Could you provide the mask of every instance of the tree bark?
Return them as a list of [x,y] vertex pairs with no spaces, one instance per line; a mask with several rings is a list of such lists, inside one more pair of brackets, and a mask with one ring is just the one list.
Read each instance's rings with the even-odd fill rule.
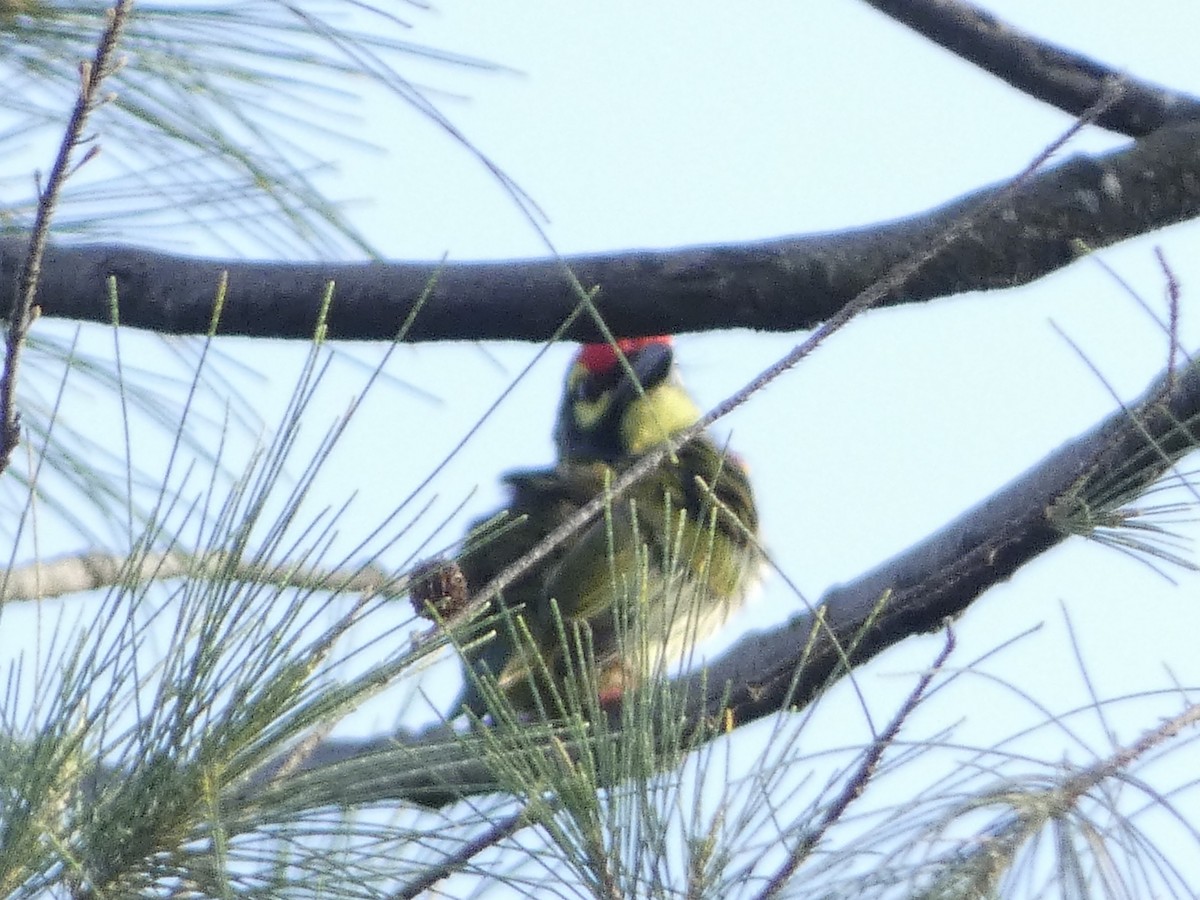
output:
[[[105,279],[115,278],[122,324],[169,334],[207,333],[221,272],[229,272],[229,285],[217,334],[293,339],[312,338],[327,282],[336,284],[327,336],[355,340],[393,340],[424,294],[428,296],[403,338],[408,341],[509,339],[539,341],[551,338],[580,302],[565,273],[569,267],[585,289],[600,288],[594,303],[614,333],[627,336],[740,328],[785,332],[813,328],[901,263],[920,255],[945,230],[990,203],[995,204],[879,305],[919,302],[943,296],[1026,284],[1075,260],[1080,254],[1200,216],[1200,122],[1164,129],[1116,151],[1094,157],[1078,156],[1016,184],[992,186],[920,215],[855,231],[784,238],[754,243],[497,262],[386,262],[297,264],[192,258],[115,245],[51,246],[46,253],[38,299],[42,315],[106,323],[111,318]],[[21,237],[0,238],[0,304],[9,305],[14,275],[25,250]],[[580,341],[598,338],[593,322],[581,315],[561,337]]]

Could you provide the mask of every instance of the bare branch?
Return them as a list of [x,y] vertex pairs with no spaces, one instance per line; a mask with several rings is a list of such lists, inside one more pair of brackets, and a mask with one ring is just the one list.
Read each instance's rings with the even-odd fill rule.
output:
[[1200,445],[1200,368],[1194,365],[1182,373],[1164,373],[1133,408],[1119,410],[1090,431],[1068,443],[995,494],[919,544],[870,573],[827,592],[813,612],[796,618],[783,630],[747,638],[709,669],[707,685],[695,695],[694,716],[711,715],[729,687],[728,704],[738,725],[791,706],[803,707],[831,682],[909,636],[938,629],[947,617],[957,616],[988,589],[1010,578],[1018,569],[1074,533],[1088,535],[1099,525],[1113,522],[1101,514],[1130,501],[1155,484],[1178,458]]
[[[612,331],[625,335],[686,332],[741,327],[774,331],[806,330],[825,320],[952,225],[1008,189],[1010,182],[976,192],[921,215],[852,232],[783,238],[757,243],[500,262],[274,263],[191,258],[114,245],[48,247],[42,275],[43,315],[108,323],[110,314],[104,279],[116,277],[123,324],[173,334],[207,334],[216,284],[222,272],[229,272],[228,298],[222,313],[220,334],[309,340],[328,280],[336,282],[336,294],[329,319],[329,337],[345,339],[392,339],[436,276],[436,281],[405,339],[412,341],[479,339],[542,340],[552,336],[579,301],[562,267],[568,264],[585,288],[600,285],[595,304]],[[958,293],[1026,284],[1075,260],[1080,245],[1096,249],[1200,216],[1200,122],[1160,130],[1126,148],[1098,156],[1077,156],[1024,182],[900,290],[882,299],[881,306],[917,302]],[[0,239],[0,303],[11,299],[11,280],[25,245],[19,239]],[[597,339],[593,325],[581,317],[565,334],[566,339]]]
[[287,564],[274,564],[233,558],[229,553],[217,552],[195,555],[175,551],[166,553],[145,553],[133,558],[96,552],[67,555],[51,560],[26,564],[0,573],[0,602],[42,600],[119,585],[184,578],[207,578],[216,576],[237,581],[324,590],[339,593],[359,593],[404,599],[408,585],[374,566],[342,570]]
[[1097,102],[1112,81],[1120,80],[1126,89],[1122,97],[1095,119],[1098,126],[1132,137],[1142,137],[1164,127],[1200,119],[1200,99],[1139,80],[1072,51],[1044,42],[961,0],[866,0],[871,6],[1028,95],[1076,117]]
[[947,627],[945,643],[931,667],[925,671],[883,733],[874,740],[838,794],[822,814],[818,822],[789,850],[786,862],[771,876],[765,889],[758,895],[764,899],[777,897],[790,882],[801,865],[824,838],[832,826],[842,818],[852,803],[862,795],[877,770],[885,752],[893,745],[901,729],[918,707],[935,675],[941,671],[955,647],[956,641],[952,628]]
[[[73,152],[83,141],[83,131],[89,115],[101,101],[98,95],[101,84],[116,68],[113,57],[121,32],[130,12],[133,0],[118,0],[108,15],[108,24],[100,39],[93,59],[80,65],[80,90],[61,142],[45,188],[39,192],[39,201],[32,233],[28,239],[18,277],[13,282],[15,288],[8,300],[9,311],[3,372],[0,376],[0,472],[7,468],[12,453],[19,442],[20,422],[15,399],[21,350],[35,315],[34,302],[38,291],[42,262],[48,239],[50,223],[63,185],[72,172],[71,159]],[[84,163],[94,155],[94,146],[85,157]]]

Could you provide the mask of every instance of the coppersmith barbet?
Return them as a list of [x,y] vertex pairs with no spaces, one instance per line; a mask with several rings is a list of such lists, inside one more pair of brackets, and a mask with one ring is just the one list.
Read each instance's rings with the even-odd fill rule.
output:
[[[520,715],[560,717],[565,711],[566,679],[595,691],[608,704],[653,672],[685,658],[695,642],[717,631],[756,585],[760,564],[757,512],[745,467],[703,432],[674,451],[567,542],[508,586],[491,609],[505,611],[491,638],[466,650],[466,687],[459,704],[481,718],[497,693],[480,687],[489,678]],[[479,590],[594,497],[604,494],[620,474],[649,451],[698,421],[701,412],[680,382],[669,337],[619,340],[620,355],[610,344],[583,344],[568,373],[555,429],[558,460],[554,468],[513,472],[503,478],[510,492],[505,516],[475,523],[458,562],[470,590]]]

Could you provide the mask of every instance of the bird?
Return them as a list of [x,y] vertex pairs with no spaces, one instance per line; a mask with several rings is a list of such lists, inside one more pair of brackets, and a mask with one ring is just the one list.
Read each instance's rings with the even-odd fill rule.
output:
[[[695,643],[717,632],[753,592],[762,566],[757,509],[745,464],[703,431],[670,451],[624,494],[606,502],[602,513],[509,584],[491,603],[490,635],[476,642],[462,643],[466,686],[456,706],[481,721],[501,699],[518,718],[558,717],[586,708],[568,682],[594,692],[601,706],[612,705],[654,673],[687,657]],[[473,523],[457,563],[469,591],[478,591],[598,496],[608,496],[613,483],[641,459],[699,421],[701,412],[681,381],[669,335],[581,345],[567,373],[553,433],[558,460],[551,468],[512,471],[502,478],[508,493],[506,509]]]

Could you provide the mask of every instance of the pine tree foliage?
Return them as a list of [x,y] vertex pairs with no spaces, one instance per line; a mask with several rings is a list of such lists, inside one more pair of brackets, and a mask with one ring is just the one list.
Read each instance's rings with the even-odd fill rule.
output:
[[[951,623],[923,667],[876,695],[845,668],[802,707],[744,724],[725,714],[697,720],[682,682],[656,678],[614,710],[601,708],[584,672],[564,683],[555,714],[539,721],[484,684],[494,723],[434,723],[418,736],[397,728],[350,755],[336,753],[339,730],[365,709],[388,709],[389,727],[417,708],[438,662],[504,624],[488,616],[448,629],[419,616],[405,600],[416,558],[395,559],[390,551],[413,532],[440,534],[418,490],[397,500],[383,521],[363,521],[352,496],[328,506],[318,487],[345,476],[341,445],[379,392],[398,388],[386,366],[395,345],[360,373],[360,390],[330,417],[323,389],[344,358],[327,341],[324,314],[309,345],[271,378],[290,385],[279,408],[230,396],[249,380],[215,338],[169,342],[180,368],[167,375],[139,363],[150,338],[121,330],[121,296],[107,285],[113,328],[75,334],[28,317],[17,389],[22,443],[3,475],[0,532],[13,543],[0,596],[0,634],[35,633],[28,646],[5,646],[0,721],[0,896],[360,897],[474,894],[624,897],[1188,897],[1200,834],[1182,808],[1197,786],[1170,766],[1195,752],[1197,707],[1186,684],[1110,697],[1061,713],[1021,695],[1041,724],[996,744],[973,746],[956,731],[963,686],[993,683],[988,659],[960,660]],[[124,14],[123,61],[107,73],[91,125],[119,162],[101,174],[82,131],[62,143],[79,154],[55,209],[45,209],[46,191],[0,210],[0,225],[21,232],[44,220],[54,233],[113,239],[187,222],[285,253],[364,244],[320,189],[315,159],[289,137],[296,122],[320,128],[337,119],[338,79],[366,73],[453,130],[397,67],[411,54],[456,64],[479,63],[400,40],[393,7],[361,5],[377,29],[349,28],[330,3],[144,4],[106,14],[102,4],[0,0],[0,65],[18,89],[0,98],[16,127],[0,140],[61,128],[100,31]],[[1148,506],[1141,474],[1195,446],[1190,420],[1154,449],[1054,512],[1060,529],[1100,540],[1166,572],[1194,564],[1177,530],[1196,516],[1195,473],[1179,464]],[[105,549],[77,562],[57,601],[42,603],[42,543],[62,527]],[[102,408],[125,436],[122,446],[103,445],[74,419],[79,402]],[[1134,733],[1110,726],[1110,714],[1134,705],[1144,725]],[[1061,736],[1071,753],[1047,759],[1037,740]],[[1182,379],[1195,364],[1172,348],[1167,367]],[[1078,648],[1076,674],[1090,685],[1095,661]],[[150,164],[122,172],[122,152],[135,149]],[[594,315],[594,295],[578,288],[580,315]],[[464,780],[463,759],[476,762],[479,784]],[[1021,639],[995,649],[995,657],[1021,653]],[[224,298],[214,285],[214,333]]]

